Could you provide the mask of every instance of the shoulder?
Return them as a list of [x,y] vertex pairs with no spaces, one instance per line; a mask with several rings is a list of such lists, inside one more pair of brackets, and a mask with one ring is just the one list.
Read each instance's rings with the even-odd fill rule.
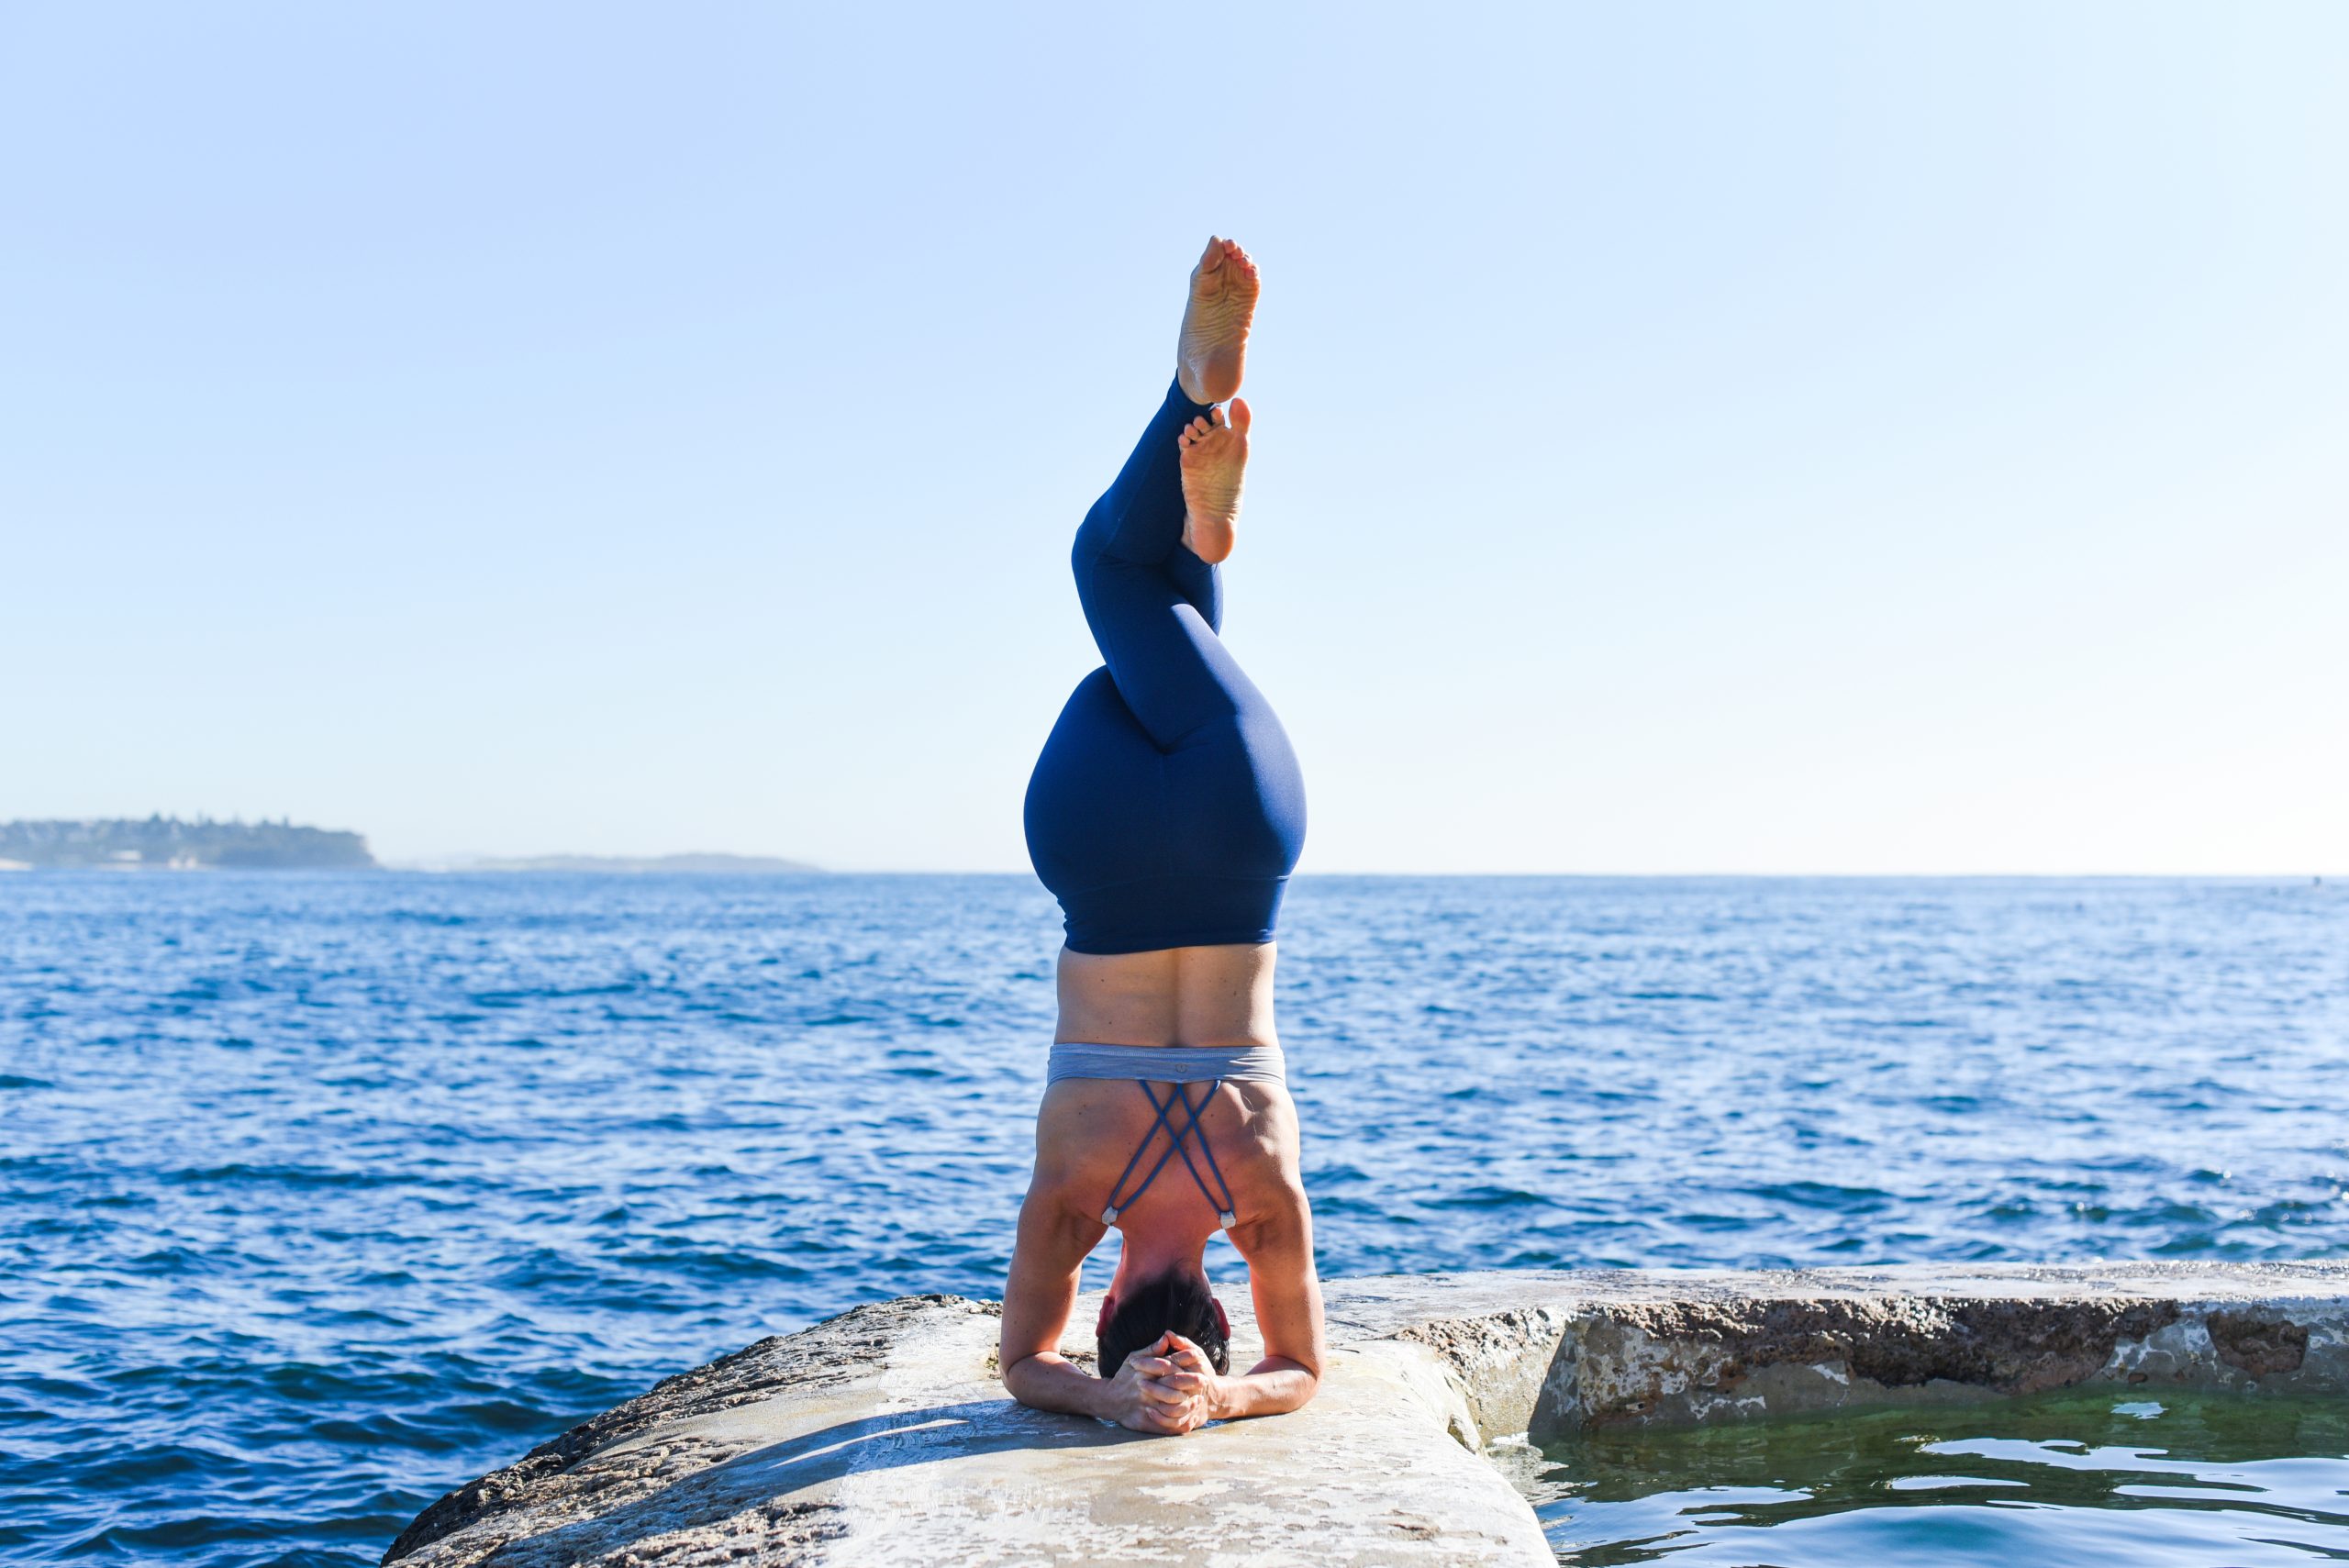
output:
[[1291,1172],[1283,1178],[1252,1184],[1241,1199],[1243,1213],[1229,1235],[1235,1248],[1252,1263],[1311,1255],[1312,1222],[1309,1204],[1301,1184]]
[[1021,1204],[1019,1221],[1022,1229],[1048,1229],[1091,1233],[1086,1248],[1097,1241],[1105,1228],[1100,1218],[1105,1189],[1080,1166],[1069,1166],[1039,1159]]

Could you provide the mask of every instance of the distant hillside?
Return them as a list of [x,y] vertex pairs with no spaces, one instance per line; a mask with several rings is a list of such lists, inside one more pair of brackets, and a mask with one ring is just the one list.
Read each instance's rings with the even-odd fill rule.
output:
[[367,869],[376,865],[361,834],[276,822],[216,822],[205,817],[190,822],[158,815],[146,819],[21,820],[0,825],[0,867],[41,869]]
[[580,855],[473,859],[450,863],[450,870],[518,873],[557,873],[739,874],[815,873],[821,869],[808,863],[779,858],[714,853],[682,853],[650,857],[616,857]]

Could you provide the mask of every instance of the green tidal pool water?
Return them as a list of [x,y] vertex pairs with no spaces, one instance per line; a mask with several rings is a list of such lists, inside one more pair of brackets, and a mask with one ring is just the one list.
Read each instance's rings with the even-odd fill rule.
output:
[[1667,1430],[1582,1435],[1543,1450],[1503,1443],[1488,1451],[1533,1501],[1560,1563],[1582,1568],[1661,1562],[1784,1568],[2215,1568],[2349,1560],[2349,1401],[2105,1391]]

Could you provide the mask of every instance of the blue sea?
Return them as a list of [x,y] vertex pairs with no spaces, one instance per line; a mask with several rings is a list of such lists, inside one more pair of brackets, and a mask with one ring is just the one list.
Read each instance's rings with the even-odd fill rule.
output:
[[[425,1503],[673,1371],[863,1301],[921,1290],[995,1296],[1008,1258],[1052,1019],[1055,910],[1027,877],[869,876],[720,879],[524,876],[16,873],[0,888],[0,1561],[368,1564]],[[1592,1265],[1765,1265],[2113,1257],[2300,1259],[2349,1254],[2349,895],[2310,882],[1304,878],[1286,910],[1279,999],[1325,1273]]]

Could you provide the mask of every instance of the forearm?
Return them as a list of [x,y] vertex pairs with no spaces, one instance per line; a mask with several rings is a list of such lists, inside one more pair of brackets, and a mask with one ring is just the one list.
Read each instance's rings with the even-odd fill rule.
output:
[[1038,1409],[1114,1420],[1110,1404],[1112,1392],[1109,1384],[1085,1372],[1058,1354],[1047,1352],[1028,1357],[1004,1370],[1003,1380],[1009,1394],[1018,1403]]
[[1241,1376],[1222,1378],[1213,1414],[1217,1419],[1235,1419],[1285,1413],[1302,1407],[1318,1391],[1318,1376],[1303,1364],[1280,1357],[1268,1357]]

